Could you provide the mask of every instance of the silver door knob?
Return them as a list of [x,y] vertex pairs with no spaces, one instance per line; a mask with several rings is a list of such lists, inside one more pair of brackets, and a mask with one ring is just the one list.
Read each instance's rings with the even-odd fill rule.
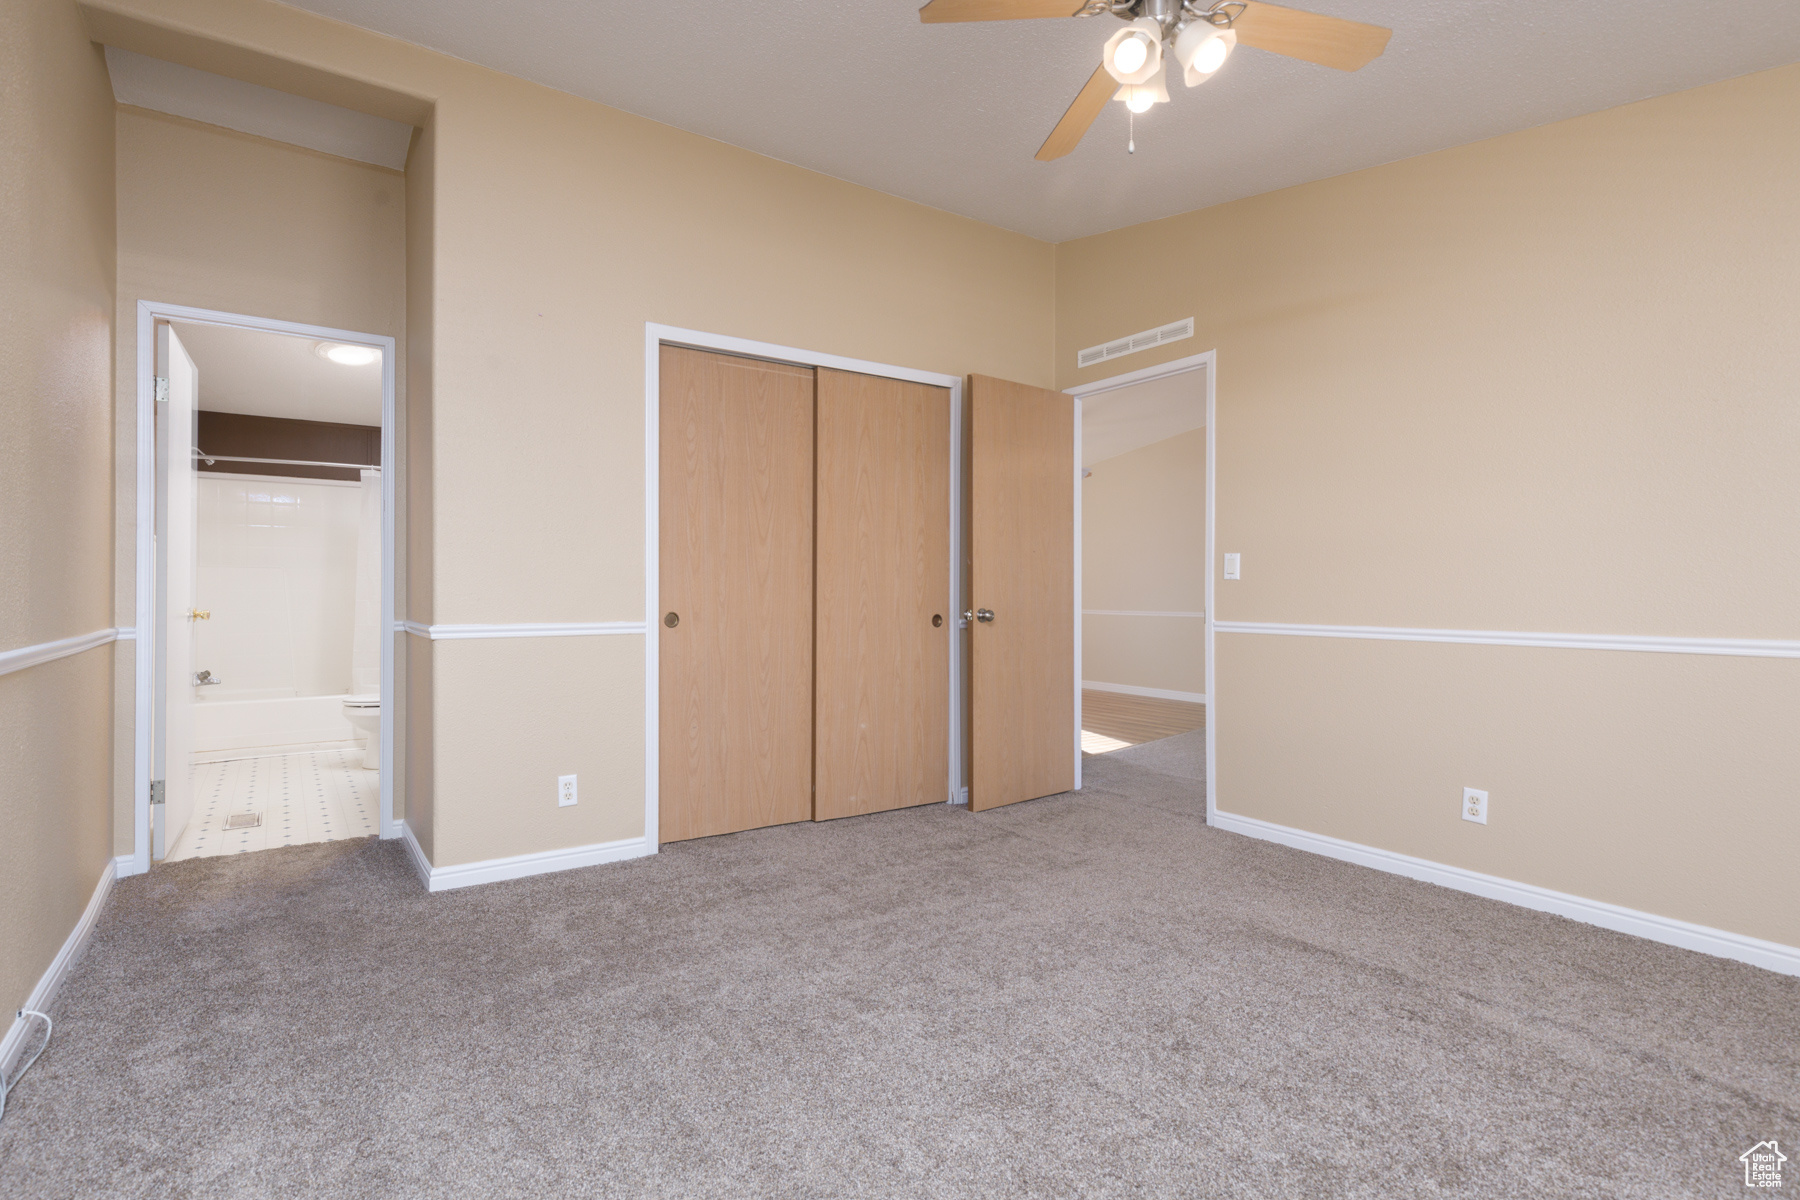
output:
[[976,610],[974,615],[976,620],[985,623],[991,623],[995,618],[995,614],[992,610],[985,608],[981,608]]

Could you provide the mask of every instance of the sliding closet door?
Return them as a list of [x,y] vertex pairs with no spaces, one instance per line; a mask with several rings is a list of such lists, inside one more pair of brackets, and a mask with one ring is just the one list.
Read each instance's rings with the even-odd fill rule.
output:
[[816,738],[815,819],[823,820],[948,800],[949,648],[955,625],[950,596],[950,399],[948,389],[821,368],[817,374]]
[[1072,789],[1076,756],[1074,630],[1074,414],[1072,398],[1062,393],[975,375],[968,392],[970,598],[977,614],[970,633],[971,810],[981,810]]
[[660,725],[660,841],[670,842],[810,818],[813,739],[813,466],[814,380],[810,369],[665,346],[660,355]]

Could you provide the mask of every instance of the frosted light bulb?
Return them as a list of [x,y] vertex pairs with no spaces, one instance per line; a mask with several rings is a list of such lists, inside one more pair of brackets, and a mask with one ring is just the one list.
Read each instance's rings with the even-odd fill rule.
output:
[[1148,111],[1156,101],[1154,90],[1148,87],[1132,87],[1126,101],[1126,105],[1132,113],[1141,114]]
[[1224,64],[1231,48],[1222,38],[1214,37],[1206,41],[1196,54],[1193,63],[1193,69],[1199,74],[1211,74]]
[[1147,44],[1141,36],[1134,35],[1119,43],[1114,52],[1114,66],[1122,74],[1129,75],[1139,70],[1147,60],[1148,54]]

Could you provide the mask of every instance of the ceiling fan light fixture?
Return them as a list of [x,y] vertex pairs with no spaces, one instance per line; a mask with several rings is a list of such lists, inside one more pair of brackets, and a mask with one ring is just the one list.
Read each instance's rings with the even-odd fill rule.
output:
[[1183,28],[1177,36],[1174,48],[1176,59],[1183,69],[1186,86],[1193,87],[1205,82],[1215,74],[1229,57],[1237,42],[1237,35],[1234,29],[1216,27],[1204,21],[1197,21]]
[[1161,26],[1152,18],[1144,17],[1133,21],[1108,39],[1103,50],[1103,64],[1108,73],[1121,85],[1135,85],[1145,83],[1162,68]]

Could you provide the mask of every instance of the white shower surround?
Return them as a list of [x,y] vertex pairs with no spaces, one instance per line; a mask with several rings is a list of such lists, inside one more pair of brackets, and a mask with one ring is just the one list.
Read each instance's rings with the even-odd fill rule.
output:
[[[227,753],[272,753],[319,745],[346,745],[357,735],[340,710],[345,695],[379,691],[380,475],[370,471],[368,483],[206,472],[199,477],[199,607],[211,609],[213,617],[199,627],[198,664],[224,682],[197,690],[195,753],[211,759]],[[373,662],[355,663],[357,649]],[[359,618],[371,628],[357,631]]]

